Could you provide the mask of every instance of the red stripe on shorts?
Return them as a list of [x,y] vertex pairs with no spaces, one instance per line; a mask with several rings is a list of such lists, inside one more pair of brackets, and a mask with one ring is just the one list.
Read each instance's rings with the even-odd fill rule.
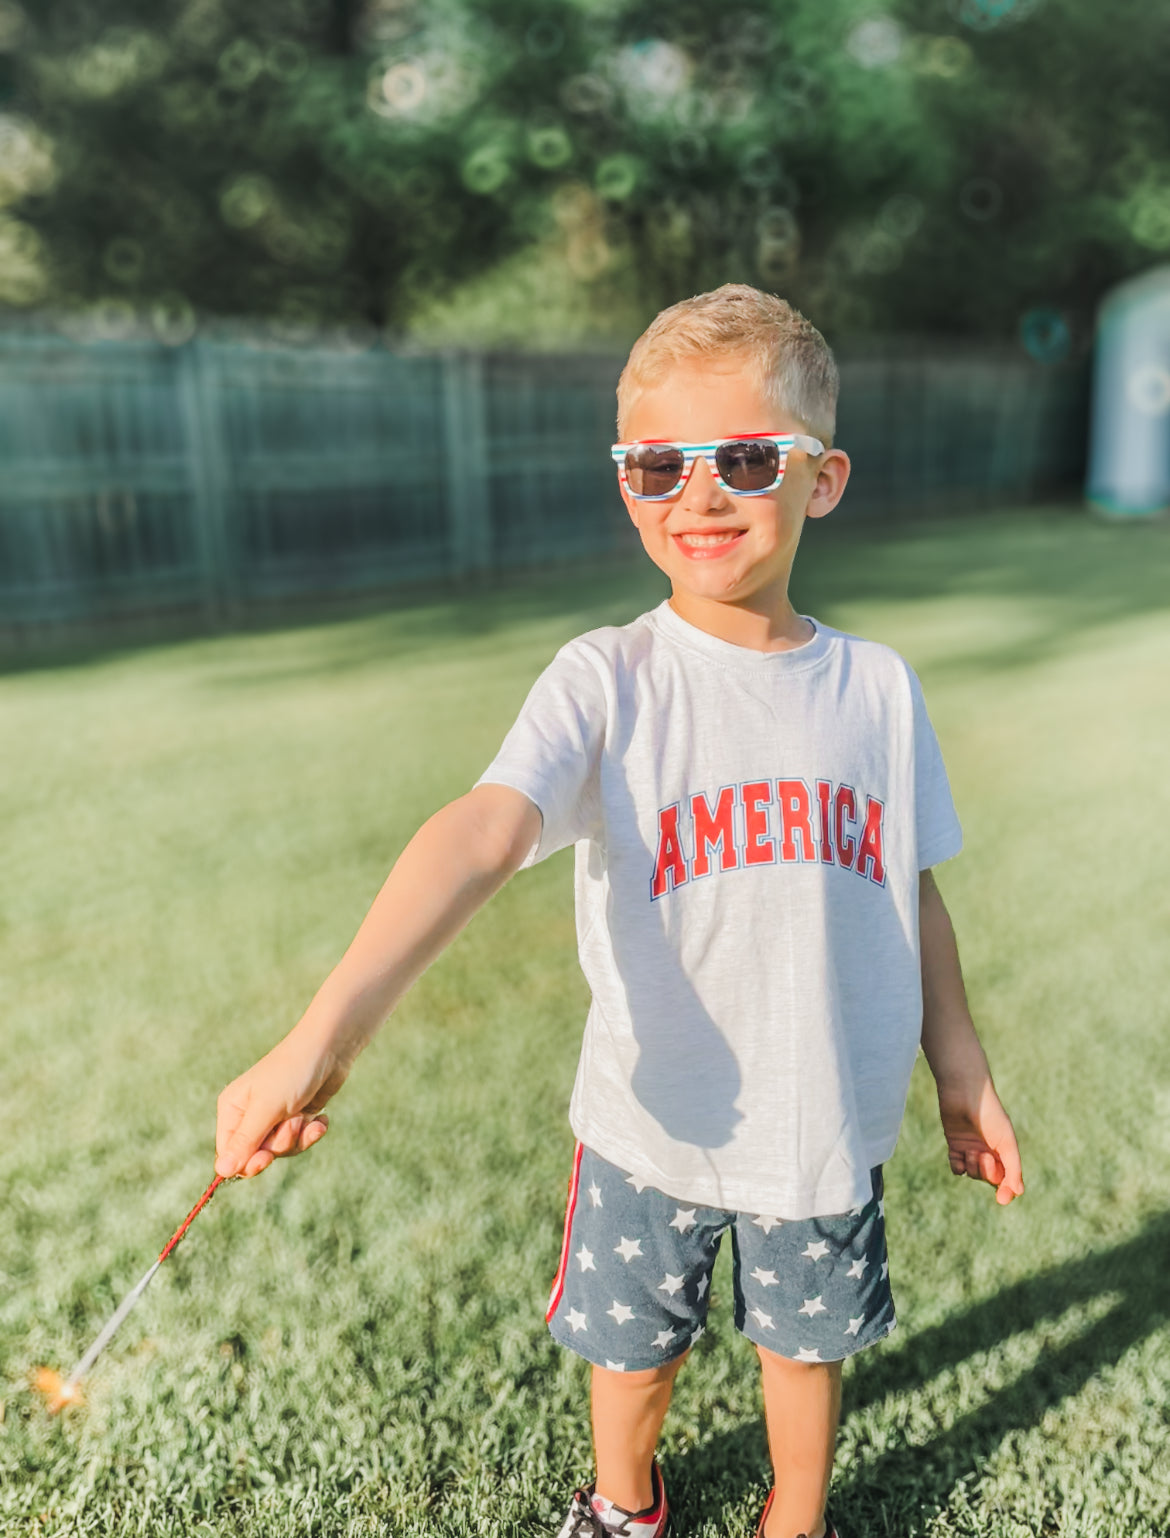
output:
[[547,1324],[560,1303],[563,1293],[564,1283],[569,1257],[569,1250],[572,1222],[578,1195],[580,1164],[584,1146],[578,1141],[576,1145],[572,1172],[569,1184],[562,1249],[558,1270],[552,1286],[550,1298],[545,1318]]

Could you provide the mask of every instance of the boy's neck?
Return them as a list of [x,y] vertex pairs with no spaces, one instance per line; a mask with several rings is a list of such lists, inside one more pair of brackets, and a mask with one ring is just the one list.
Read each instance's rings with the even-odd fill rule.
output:
[[764,652],[786,651],[805,645],[813,638],[816,629],[795,611],[785,591],[777,597],[761,593],[742,603],[724,602],[694,595],[675,588],[669,601],[673,611],[690,624],[724,641],[749,649]]

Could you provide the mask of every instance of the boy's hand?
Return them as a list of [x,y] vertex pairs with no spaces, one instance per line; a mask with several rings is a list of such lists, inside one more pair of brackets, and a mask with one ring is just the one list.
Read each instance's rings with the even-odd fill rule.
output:
[[1024,1192],[1020,1155],[1013,1127],[988,1076],[975,1095],[961,1091],[951,1091],[940,1084],[938,1090],[940,1112],[952,1173],[982,1180],[997,1186],[996,1202],[1005,1206]]
[[216,1172],[224,1177],[239,1174],[250,1177],[261,1173],[276,1158],[304,1152],[325,1135],[329,1118],[316,1114],[343,1084],[349,1070],[331,1053],[317,1053],[299,1044],[293,1032],[254,1065],[222,1090],[217,1100]]

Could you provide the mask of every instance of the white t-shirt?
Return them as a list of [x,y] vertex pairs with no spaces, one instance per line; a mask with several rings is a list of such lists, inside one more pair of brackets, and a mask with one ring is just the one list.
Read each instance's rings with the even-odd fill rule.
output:
[[961,835],[939,749],[914,671],[891,649],[814,623],[814,639],[794,650],[765,653],[723,641],[683,620],[666,601],[626,626],[595,629],[567,643],[537,680],[498,754],[479,782],[508,784],[528,796],[542,813],[542,830],[525,866],[573,843],[579,957],[592,997],[570,1108],[572,1131],[591,1149],[664,1193],[699,1204],[793,1219],[841,1213],[870,1197],[869,1169],[893,1153],[922,1027],[917,874],[959,852]]

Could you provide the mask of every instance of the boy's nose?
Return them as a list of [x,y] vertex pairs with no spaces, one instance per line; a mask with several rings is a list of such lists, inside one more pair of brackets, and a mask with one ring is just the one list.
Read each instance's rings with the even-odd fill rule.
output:
[[723,507],[729,499],[729,494],[715,477],[706,459],[700,455],[695,458],[689,475],[680,494],[679,506],[690,511],[700,511],[706,508]]

